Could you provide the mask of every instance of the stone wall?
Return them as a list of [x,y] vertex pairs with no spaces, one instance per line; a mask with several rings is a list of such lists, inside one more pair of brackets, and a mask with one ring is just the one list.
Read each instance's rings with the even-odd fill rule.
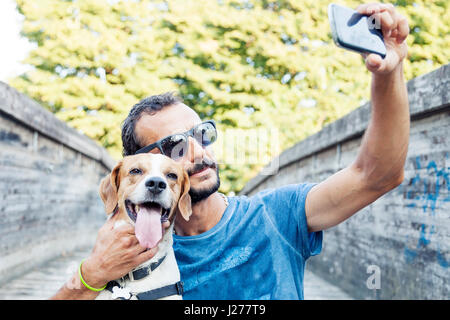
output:
[[114,162],[103,148],[57,119],[48,111],[32,100],[0,81],[0,285],[41,263],[62,253],[80,247],[92,245],[99,227],[104,223],[106,217],[98,191],[100,179],[114,166]]
[[[450,257],[450,65],[446,65],[430,73],[407,82],[411,117],[410,143],[405,168],[405,179],[401,185],[362,210],[342,224],[324,231],[323,252],[307,261],[307,268],[338,286],[357,299],[449,299],[450,279],[449,265]],[[248,183],[241,193],[250,195],[264,189],[300,182],[319,182],[347,166],[355,159],[360,146],[361,140],[370,118],[370,102],[355,110],[284,152],[263,170],[264,174],[258,175]]]

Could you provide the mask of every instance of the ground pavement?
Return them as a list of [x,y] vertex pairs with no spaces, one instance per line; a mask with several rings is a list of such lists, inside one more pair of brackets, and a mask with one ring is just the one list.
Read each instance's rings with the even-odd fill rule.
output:
[[[66,253],[40,266],[0,287],[0,300],[38,300],[47,299],[57,292],[57,291],[69,278],[71,274],[76,271],[81,260],[87,256],[92,248],[84,248],[68,253]],[[310,271],[306,269],[304,279],[304,292],[305,300],[351,300],[352,298],[337,287],[322,279]]]

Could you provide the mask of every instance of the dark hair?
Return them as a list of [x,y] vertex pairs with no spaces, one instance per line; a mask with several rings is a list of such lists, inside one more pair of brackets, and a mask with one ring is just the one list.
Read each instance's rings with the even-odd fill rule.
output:
[[135,134],[135,125],[143,113],[146,113],[151,115],[167,106],[182,102],[181,98],[172,92],[168,92],[158,95],[154,95],[143,99],[132,107],[127,117],[124,121],[122,125],[123,156],[132,155],[142,147]]

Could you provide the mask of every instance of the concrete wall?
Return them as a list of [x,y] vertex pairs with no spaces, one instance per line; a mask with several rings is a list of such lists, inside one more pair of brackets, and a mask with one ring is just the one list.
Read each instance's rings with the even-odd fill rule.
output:
[[[405,179],[401,185],[362,210],[342,224],[324,231],[323,252],[308,261],[307,268],[340,287],[357,299],[450,299],[450,274],[449,270],[450,252],[450,64],[435,71],[412,80],[407,83],[410,104],[411,120],[410,144],[405,169]],[[321,182],[334,173],[347,166],[356,158],[363,134],[370,118],[370,103],[357,109],[282,153],[273,163],[279,162],[279,166],[270,164],[261,172],[267,172],[273,167],[272,174],[260,174],[249,182],[241,193],[249,195],[264,189],[300,182]],[[380,281],[378,287],[376,281],[378,276]]]
[[93,244],[99,227],[104,223],[106,217],[98,191],[100,179],[110,171],[114,163],[105,150],[85,136],[60,121],[34,101],[19,93],[14,89],[0,82],[0,285],[39,264],[65,251]]

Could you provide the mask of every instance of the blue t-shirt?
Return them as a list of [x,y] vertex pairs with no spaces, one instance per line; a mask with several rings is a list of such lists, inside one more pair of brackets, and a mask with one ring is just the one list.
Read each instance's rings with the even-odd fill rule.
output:
[[225,299],[230,300],[281,299],[286,300],[303,299],[303,279],[305,263],[308,257],[321,253],[323,232],[308,233],[305,212],[306,195],[316,183],[304,183],[284,186],[280,188],[265,190],[250,197],[245,196],[229,197],[229,204],[220,221],[211,229],[201,234],[193,236],[174,236],[174,249],[185,291],[183,299]]

